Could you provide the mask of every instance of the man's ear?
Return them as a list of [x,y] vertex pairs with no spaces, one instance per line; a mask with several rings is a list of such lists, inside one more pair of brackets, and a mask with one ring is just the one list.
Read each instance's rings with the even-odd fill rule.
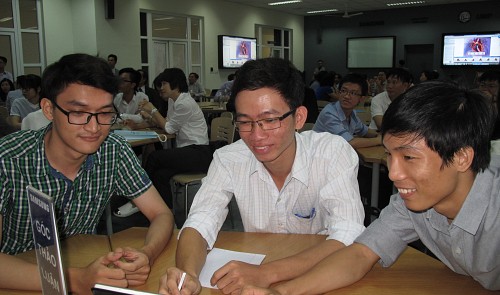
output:
[[465,147],[455,153],[454,160],[454,162],[453,162],[456,167],[458,171],[463,172],[467,171],[470,167],[474,158],[474,151],[472,147]]
[[54,108],[53,103],[47,98],[42,98],[40,102],[40,106],[46,118],[51,121],[53,120],[53,116]]
[[306,121],[307,117],[307,112],[308,114],[307,108],[303,106],[299,106],[296,110],[295,115],[295,129],[298,130],[302,129],[302,128]]

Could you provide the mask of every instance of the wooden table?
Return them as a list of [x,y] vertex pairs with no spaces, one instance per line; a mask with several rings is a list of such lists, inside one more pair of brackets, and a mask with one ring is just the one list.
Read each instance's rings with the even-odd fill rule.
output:
[[359,156],[363,161],[372,165],[371,197],[370,204],[374,208],[379,208],[378,202],[379,196],[380,170],[380,164],[387,165],[387,156],[385,150],[383,146],[372,146],[374,147],[357,148],[355,149]]
[[[408,295],[435,294],[472,294],[477,295],[498,293],[485,290],[471,278],[454,273],[442,263],[412,248],[408,248],[391,268],[383,268],[377,264],[362,280],[350,286],[334,291],[327,294],[350,294],[383,295],[400,294]],[[238,251],[266,254],[264,263],[292,255],[324,241],[325,236],[317,235],[277,234],[231,232],[220,232],[215,247]],[[177,229],[172,239],[154,264],[149,278],[146,284],[132,289],[153,292],[157,292],[160,277],[164,274],[167,268],[174,265],[175,255]],[[74,263],[88,263],[109,249],[105,246],[107,238],[103,236],[83,236],[84,240],[78,242],[82,247],[89,246],[93,251],[83,251],[79,248],[63,248],[63,252],[69,250],[78,254],[78,259],[74,260],[69,259],[68,265],[74,266]],[[147,228],[131,228],[112,235],[110,239],[112,247],[127,246],[138,247],[142,246]],[[40,294],[40,292],[16,292],[9,290],[0,290],[0,294]],[[223,294],[218,290],[204,288],[201,294]],[[90,237],[95,237],[98,241],[90,243],[84,242]],[[73,245],[73,237],[70,241]]]

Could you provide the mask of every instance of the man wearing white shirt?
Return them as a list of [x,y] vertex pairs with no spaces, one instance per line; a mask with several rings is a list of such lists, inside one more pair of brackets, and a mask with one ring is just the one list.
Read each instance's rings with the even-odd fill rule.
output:
[[160,283],[160,293],[175,289],[183,272],[187,274],[181,294],[199,294],[201,287],[198,277],[205,261],[208,249],[212,248],[228,212],[228,205],[233,195],[237,201],[245,231],[256,232],[324,234],[328,237],[323,243],[290,257],[258,266],[237,262],[230,262],[215,272],[210,282],[225,293],[238,293],[244,284],[255,284],[263,287],[299,276],[330,254],[352,243],[363,230],[364,213],[357,182],[358,158],[351,146],[341,137],[327,133],[304,132],[299,134],[296,130],[301,129],[307,117],[307,110],[302,104],[305,88],[300,72],[289,62],[275,57],[246,62],[241,68],[235,81],[231,99],[235,100],[236,114],[235,123],[242,140],[216,151],[207,175],[194,199],[189,216],[180,233],[176,257],[176,267],[169,268]]
[[120,83],[120,93],[117,94],[114,99],[114,104],[118,110],[120,114],[139,114],[139,103],[143,101],[149,101],[148,97],[145,93],[136,91],[138,86],[141,78],[140,74],[135,70],[131,68],[124,68],[119,71]]
[[13,76],[10,72],[4,70],[7,63],[7,58],[3,56],[0,56],[0,81],[4,79],[5,78],[9,79],[12,83],[13,81],[14,83]]

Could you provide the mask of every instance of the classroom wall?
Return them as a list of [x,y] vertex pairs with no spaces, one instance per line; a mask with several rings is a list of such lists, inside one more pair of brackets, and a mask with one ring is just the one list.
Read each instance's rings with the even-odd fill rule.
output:
[[[305,17],[304,24],[304,45],[306,77],[310,77],[318,59],[323,59],[328,70],[333,70],[342,74],[346,74],[350,71],[346,67],[346,38],[353,37],[396,36],[396,60],[394,64],[398,65],[398,61],[405,58],[405,45],[428,44],[434,44],[434,62],[432,69],[438,70],[442,77],[451,77],[455,79],[464,79],[469,83],[474,79],[475,69],[444,69],[440,67],[441,59],[442,33],[485,31],[500,30],[500,1],[488,1],[486,2],[462,3],[458,4],[420,7],[379,11],[365,11],[363,15],[345,19],[340,17],[324,16]],[[471,11],[472,19],[467,23],[459,23],[458,18],[459,13],[464,10]],[[383,21],[384,25],[373,25],[361,26],[360,23],[375,22]],[[355,70],[370,75],[376,74],[377,70]],[[489,18],[481,19],[476,16],[489,14]],[[415,23],[426,19],[426,22]],[[321,38],[321,44],[317,40]]]
[[[52,0],[43,2],[43,15],[46,43],[46,59],[49,64],[59,59],[62,55],[75,52],[81,52],[99,55],[106,58],[109,53],[115,53],[118,57],[117,68],[129,67],[140,68],[140,37],[139,12],[143,10],[164,12],[181,15],[200,16],[204,18],[204,36],[205,40],[204,57],[205,64],[204,73],[201,73],[206,88],[218,88],[232,70],[218,70],[217,53],[217,35],[222,34],[249,36],[255,36],[255,24],[288,28],[293,30],[293,62],[300,70],[304,70],[304,21],[302,16],[292,15],[259,8],[231,3],[220,0],[201,1],[197,0],[185,0],[181,1],[167,0],[115,0],[115,19],[105,19],[104,0]],[[210,72],[211,67],[216,70]]]

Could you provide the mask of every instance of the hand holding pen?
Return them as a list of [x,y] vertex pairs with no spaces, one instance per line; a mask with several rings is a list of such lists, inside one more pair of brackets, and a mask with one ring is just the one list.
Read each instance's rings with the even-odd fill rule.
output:
[[168,268],[166,274],[161,277],[160,281],[159,294],[181,295],[179,294],[185,295],[189,294],[196,295],[200,293],[202,288],[200,283],[198,279],[175,267],[170,267],[172,268]]

